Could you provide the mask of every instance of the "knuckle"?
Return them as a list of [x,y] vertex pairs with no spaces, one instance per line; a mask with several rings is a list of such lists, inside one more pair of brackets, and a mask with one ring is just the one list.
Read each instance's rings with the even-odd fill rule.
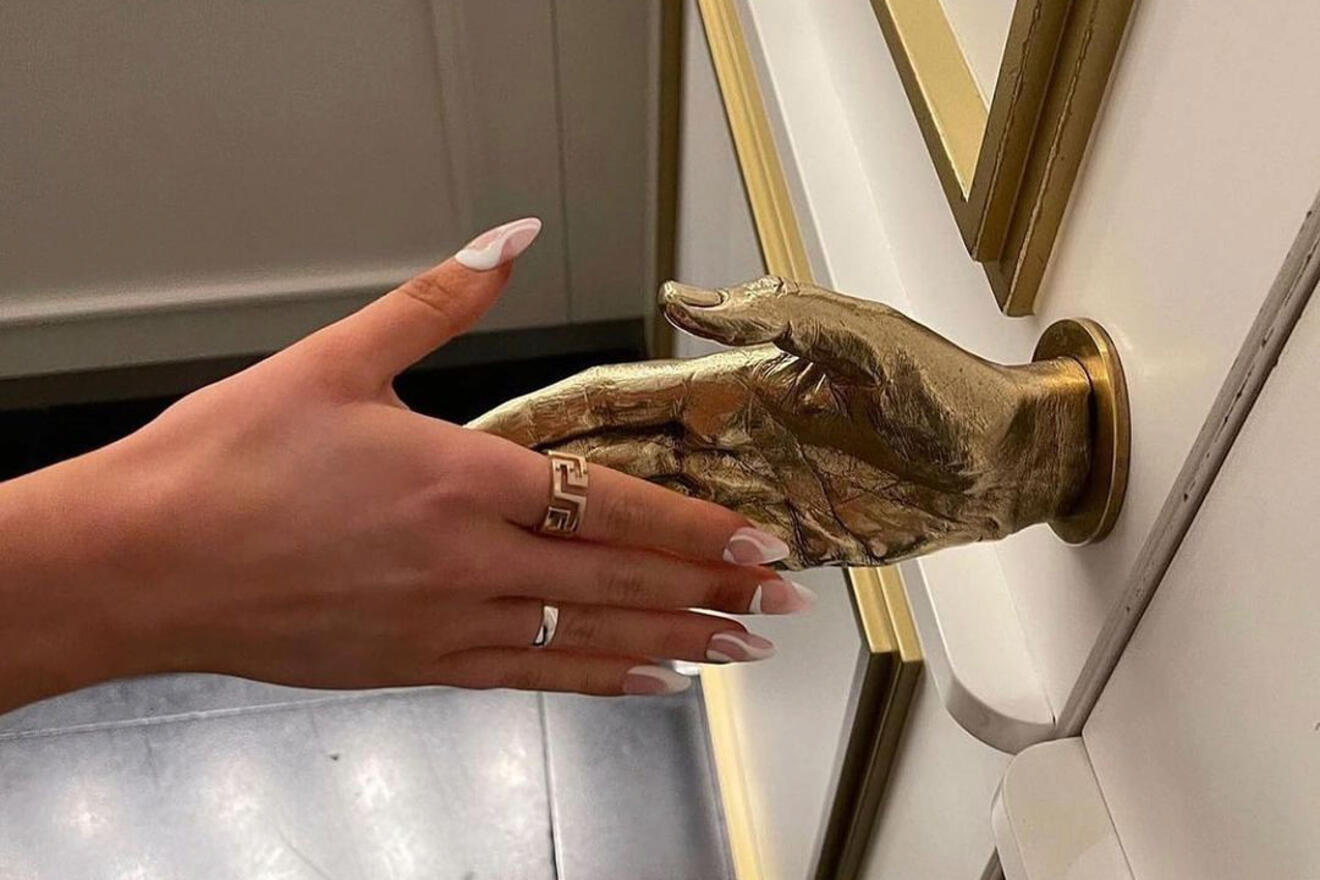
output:
[[475,499],[474,487],[469,485],[462,470],[449,474],[444,474],[445,478],[437,480],[419,491],[422,506],[429,516],[444,521],[452,519],[456,511],[469,510]]
[[401,288],[402,292],[432,309],[447,328],[458,326],[461,321],[461,311],[460,304],[464,300],[431,272],[410,279]]
[[605,499],[600,504],[600,527],[606,534],[614,536],[630,536],[642,534],[647,525],[648,516],[642,504],[627,495],[621,495]]
[[656,627],[655,636],[656,642],[662,654],[669,657],[680,659],[686,658],[703,659],[705,643],[708,639],[703,627],[696,626],[681,618],[673,618]]
[[568,382],[574,385],[580,386],[593,387],[608,376],[608,372],[605,367],[597,365],[584,369],[570,378]]
[[747,283],[734,290],[746,301],[753,303],[778,298],[786,294],[797,293],[797,285],[779,275],[767,274],[753,281]]
[[706,593],[709,608],[732,613],[742,613],[747,611],[754,586],[725,579],[721,579],[712,584]]
[[602,603],[623,606],[642,604],[652,596],[646,576],[636,565],[629,564],[610,566],[605,569],[600,580]]
[[570,614],[564,615],[560,623],[562,644],[580,647],[598,645],[603,634],[602,622],[597,614],[583,609],[576,609]]

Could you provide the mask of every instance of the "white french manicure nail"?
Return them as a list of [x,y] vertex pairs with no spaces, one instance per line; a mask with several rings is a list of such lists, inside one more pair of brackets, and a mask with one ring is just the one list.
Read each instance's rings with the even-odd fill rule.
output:
[[735,531],[728,541],[723,553],[724,561],[742,565],[757,565],[779,561],[789,556],[789,548],[786,543],[768,532],[752,527],[742,527]]
[[735,662],[746,662],[767,659],[775,654],[775,648],[772,642],[756,634],[739,631],[725,631],[713,635],[709,640],[706,653],[707,659],[712,662],[724,663]]
[[489,271],[514,259],[529,247],[541,230],[542,224],[538,218],[530,217],[508,222],[480,234],[455,255],[454,259],[466,268],[476,271]]
[[748,614],[790,614],[802,612],[810,608],[816,600],[816,594],[807,587],[785,579],[763,582],[756,588],[749,604]]
[[691,679],[669,668],[648,665],[633,667],[627,671],[623,684],[624,694],[635,695],[659,695],[679,693],[688,689],[691,685]]

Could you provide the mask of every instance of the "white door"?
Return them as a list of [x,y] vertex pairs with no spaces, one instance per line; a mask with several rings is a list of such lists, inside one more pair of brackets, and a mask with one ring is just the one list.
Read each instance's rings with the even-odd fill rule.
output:
[[[1315,370],[1320,361],[1320,305],[1314,297],[1297,324],[1116,669],[1081,734],[1135,880],[1262,878],[1298,880],[1320,877],[1320,586],[1320,551],[1315,522],[1320,509],[1320,401]],[[1311,258],[1295,296],[1311,297],[1320,268],[1313,256],[1318,237],[1312,223]]]
[[[1099,320],[1115,338],[1127,371],[1133,418],[1132,470],[1124,512],[1114,532],[1098,546],[1071,548],[1038,526],[999,543],[947,551],[904,567],[929,671],[916,701],[874,833],[865,877],[975,878],[996,870],[989,798],[1013,752],[1030,744],[1079,734],[1156,585],[1184,488],[1179,477],[1262,307],[1320,182],[1320,115],[1287,113],[1287,107],[1320,106],[1320,80],[1304,74],[1314,58],[1308,39],[1320,26],[1320,7],[1277,0],[1246,20],[1230,5],[1137,4],[1032,317],[1009,320],[998,312],[982,269],[969,259],[870,5],[862,0],[751,3],[733,0],[768,111],[774,140],[814,276],[829,287],[891,304],[981,355],[1008,363],[1025,361],[1042,329],[1058,318],[1082,316]],[[798,877],[815,839],[783,818],[763,821],[777,830],[760,848],[763,877]],[[817,743],[817,718],[793,715],[768,720],[767,740]],[[800,805],[781,801],[760,806],[770,815],[788,817]],[[747,789],[782,790],[754,778]],[[786,779],[786,771],[764,770],[767,779]],[[1134,810],[1131,823],[1151,818]]]

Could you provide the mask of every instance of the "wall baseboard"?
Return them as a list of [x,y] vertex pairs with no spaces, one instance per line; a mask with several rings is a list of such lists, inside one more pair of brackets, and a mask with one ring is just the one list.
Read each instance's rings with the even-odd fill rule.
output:
[[[179,395],[216,381],[257,362],[270,352],[253,352],[241,354],[0,379],[0,410],[8,410]],[[631,351],[640,356],[645,350],[645,327],[641,318],[558,326],[479,332],[457,338],[415,366],[413,370],[469,366],[608,350]]]

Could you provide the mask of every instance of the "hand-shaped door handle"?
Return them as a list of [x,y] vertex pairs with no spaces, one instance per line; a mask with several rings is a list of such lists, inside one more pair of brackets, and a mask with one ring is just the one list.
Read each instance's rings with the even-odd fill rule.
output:
[[1032,363],[1010,367],[985,361],[886,306],[771,276],[728,289],[708,290],[668,282],[659,295],[666,318],[685,331],[737,347],[708,357],[681,361],[655,361],[595,368],[499,407],[470,425],[539,449],[556,448],[727,506],[783,537],[793,550],[789,566],[888,563],[971,541],[999,539],[1034,523],[1049,522],[1064,539],[1077,544],[1104,537],[1117,515],[1126,483],[1128,411],[1121,367],[1105,331],[1089,321],[1062,321],[1045,331]]

